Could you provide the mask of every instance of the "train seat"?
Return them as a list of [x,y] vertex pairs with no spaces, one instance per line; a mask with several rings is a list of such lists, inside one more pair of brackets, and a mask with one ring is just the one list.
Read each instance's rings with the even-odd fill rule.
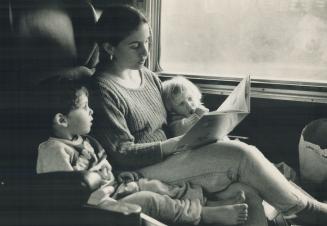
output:
[[36,85],[42,81],[57,76],[65,76],[73,79],[92,75],[97,61],[97,47],[92,38],[92,29],[96,22],[95,12],[89,1],[61,0],[9,0],[0,2],[1,18],[0,44],[1,50],[0,54],[1,66],[1,107],[0,116],[1,120],[0,135],[5,139],[1,139],[0,162],[1,169],[0,176],[0,196],[1,222],[7,225],[43,225],[127,225],[138,226],[142,224],[140,211],[119,211],[118,207],[101,209],[93,206],[84,205],[89,195],[99,184],[95,178],[90,178],[87,172],[58,172],[46,174],[36,175],[35,170],[37,147],[41,139],[45,136],[36,123],[39,119],[34,116],[39,107],[37,102],[31,102],[31,95],[35,90]]

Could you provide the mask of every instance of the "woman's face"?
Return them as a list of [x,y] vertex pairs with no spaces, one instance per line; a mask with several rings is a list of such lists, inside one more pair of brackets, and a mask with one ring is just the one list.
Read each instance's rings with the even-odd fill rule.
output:
[[149,24],[141,24],[138,29],[133,32],[119,43],[114,49],[113,56],[114,54],[114,62],[119,68],[124,69],[132,69],[136,70],[141,68],[144,64],[148,56],[150,36]]

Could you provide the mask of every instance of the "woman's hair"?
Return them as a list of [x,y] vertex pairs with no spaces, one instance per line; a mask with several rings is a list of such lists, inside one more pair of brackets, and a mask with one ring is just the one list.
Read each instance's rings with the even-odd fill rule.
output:
[[178,76],[166,81],[162,82],[163,88],[163,100],[168,111],[172,111],[172,103],[176,97],[177,97],[181,95],[191,95],[196,102],[197,100],[199,105],[201,102],[202,95],[198,87],[190,81],[184,77],[182,76]]
[[124,39],[128,36],[134,31],[137,30],[140,25],[145,24],[149,24],[146,18],[141,12],[134,8],[130,6],[126,5],[114,5],[105,9],[99,19],[96,26],[95,36],[98,43],[100,45],[108,41],[112,46],[116,46]]

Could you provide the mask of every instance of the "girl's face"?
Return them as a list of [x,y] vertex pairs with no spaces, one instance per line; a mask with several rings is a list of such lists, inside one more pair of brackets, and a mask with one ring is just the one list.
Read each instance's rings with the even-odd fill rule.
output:
[[124,69],[128,69],[137,70],[141,68],[144,64],[148,56],[150,36],[149,24],[141,24],[138,29],[133,32],[119,43],[113,50],[114,62],[119,68]]
[[183,116],[187,117],[194,113],[195,109],[198,107],[198,103],[201,101],[196,100],[191,94],[187,93],[183,94],[179,94],[174,97],[172,101],[172,111],[179,115],[183,115]]

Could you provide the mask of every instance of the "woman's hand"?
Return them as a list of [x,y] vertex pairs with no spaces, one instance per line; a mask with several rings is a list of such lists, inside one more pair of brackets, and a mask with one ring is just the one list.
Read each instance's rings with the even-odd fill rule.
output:
[[168,139],[165,141],[161,142],[161,147],[163,155],[164,156],[168,156],[177,152],[183,151],[184,150],[177,149],[177,144],[183,136],[184,135],[180,136],[179,136]]

